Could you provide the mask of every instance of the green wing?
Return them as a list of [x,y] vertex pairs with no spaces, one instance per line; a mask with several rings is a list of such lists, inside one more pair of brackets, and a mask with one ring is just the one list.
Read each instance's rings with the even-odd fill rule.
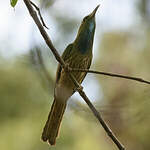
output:
[[[91,65],[92,60],[92,56],[90,57],[89,58],[89,62],[88,60],[87,68],[84,69],[89,69]],[[84,76],[81,82],[81,84],[87,74],[87,71],[84,75]]]
[[[73,46],[73,44],[69,44],[65,50],[62,55],[62,57],[64,61],[70,56]],[[62,68],[60,64],[59,64],[57,69],[56,78],[56,84],[60,78]]]

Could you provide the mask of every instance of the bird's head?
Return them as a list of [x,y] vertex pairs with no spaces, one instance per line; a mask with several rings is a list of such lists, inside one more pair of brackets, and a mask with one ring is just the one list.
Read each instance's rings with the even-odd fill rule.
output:
[[99,4],[88,16],[84,17],[79,29],[77,36],[75,40],[75,43],[78,49],[84,53],[87,51],[92,49],[94,36],[96,24],[95,21],[95,15],[99,7]]
[[84,17],[80,27],[80,29],[85,28],[90,31],[94,30],[95,26],[95,15],[100,5],[99,5],[91,12],[93,13],[91,13],[85,17]]

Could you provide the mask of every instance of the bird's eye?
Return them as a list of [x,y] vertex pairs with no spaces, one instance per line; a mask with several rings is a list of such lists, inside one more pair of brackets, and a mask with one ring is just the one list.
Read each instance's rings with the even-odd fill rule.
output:
[[87,16],[82,20],[84,21],[88,19],[88,16]]

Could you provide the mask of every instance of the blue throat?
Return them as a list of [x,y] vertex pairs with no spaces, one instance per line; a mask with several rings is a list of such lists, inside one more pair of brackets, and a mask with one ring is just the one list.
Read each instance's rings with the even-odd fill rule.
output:
[[80,33],[81,34],[78,42],[78,50],[83,54],[88,53],[86,52],[92,51],[93,41],[94,36],[95,26],[93,22],[89,24],[89,28],[85,30]]

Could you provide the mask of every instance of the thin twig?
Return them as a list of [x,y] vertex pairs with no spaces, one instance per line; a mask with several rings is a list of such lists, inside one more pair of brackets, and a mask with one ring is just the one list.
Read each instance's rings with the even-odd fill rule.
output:
[[34,4],[31,0],[30,2],[35,8],[38,12],[40,19],[41,20],[44,27],[48,29],[49,29],[46,25],[42,16],[40,10],[36,5],[37,4]]
[[141,78],[129,76],[117,74],[105,72],[90,70],[86,69],[82,69],[70,68],[69,70],[72,72],[85,72],[90,73],[99,74],[107,76],[115,77],[127,79],[136,81],[141,82],[148,84],[150,84],[150,81],[145,80]]
[[95,116],[99,121],[102,126],[107,133],[108,135],[116,145],[117,146],[119,150],[125,150],[124,146],[121,143],[115,136],[113,133],[104,121],[99,113],[90,101],[82,89],[80,84],[78,83],[74,77],[71,72],[68,71],[68,68],[63,59],[62,59],[57,51],[53,45],[48,35],[42,25],[38,17],[31,4],[29,0],[24,0],[24,2],[26,5],[30,13],[30,14],[38,27],[39,30],[44,39],[47,44],[48,47],[50,48],[54,55],[56,59],[64,69],[72,81],[75,85],[77,89],[77,90],[81,96],[85,101]]

